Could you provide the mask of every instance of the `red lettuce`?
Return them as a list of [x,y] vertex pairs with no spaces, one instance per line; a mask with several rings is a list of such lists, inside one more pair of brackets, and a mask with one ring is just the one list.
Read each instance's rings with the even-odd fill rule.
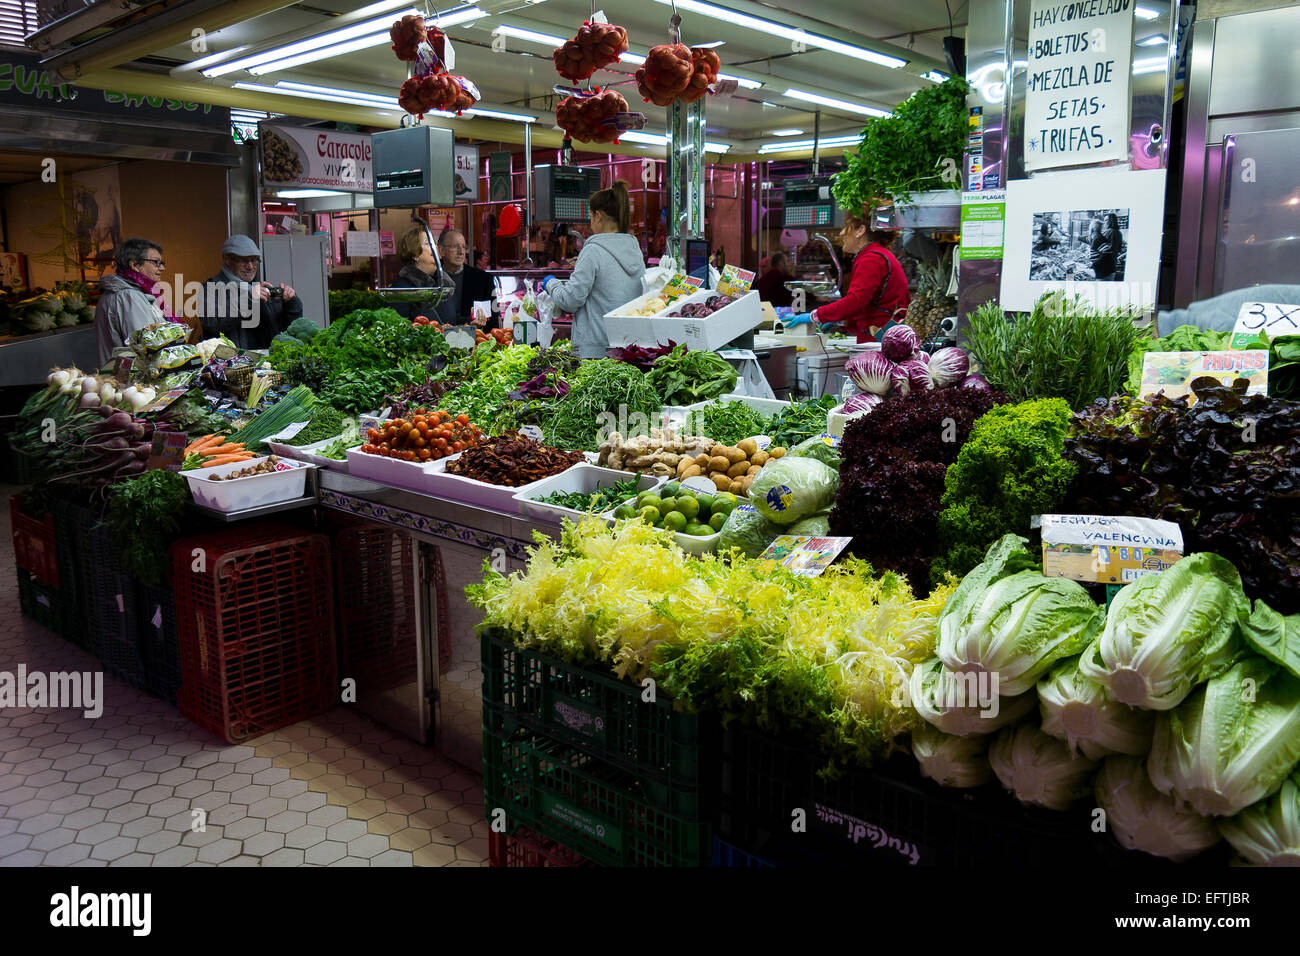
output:
[[608,349],[605,353],[607,357],[633,365],[642,371],[648,373],[655,360],[672,352],[676,344],[670,340],[667,345],[650,348],[634,344],[628,346]]

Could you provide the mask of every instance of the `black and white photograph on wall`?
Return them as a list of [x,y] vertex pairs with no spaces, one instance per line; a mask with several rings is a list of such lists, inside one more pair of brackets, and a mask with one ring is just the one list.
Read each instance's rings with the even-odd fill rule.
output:
[[1031,255],[1029,279],[1035,281],[1057,281],[1061,280],[1119,282],[1124,280],[1130,213],[1128,208],[1034,212],[1032,219]]

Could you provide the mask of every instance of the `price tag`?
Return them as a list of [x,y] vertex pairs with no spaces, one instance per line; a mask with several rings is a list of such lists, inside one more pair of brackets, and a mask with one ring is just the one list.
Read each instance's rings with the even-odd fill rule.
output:
[[541,428],[535,425],[524,425],[519,430],[519,434],[536,442],[541,442],[543,438],[543,432]]
[[679,273],[673,276],[660,292],[659,297],[670,300],[692,293],[702,287],[703,280],[697,277],[684,275]]
[[758,448],[765,451],[769,449],[772,444],[772,440],[769,436],[763,435],[757,435],[755,436],[751,436],[751,440],[753,440]]
[[189,391],[188,387],[172,389],[162,393],[136,413],[137,417],[166,409],[174,402],[184,396]]
[[1300,334],[1300,305],[1257,302],[1249,302],[1241,305],[1229,344],[1230,349],[1244,349],[1262,333],[1270,339],[1277,336]]
[[122,384],[128,383],[131,370],[134,364],[135,356],[118,356],[114,362],[114,375],[117,381]]
[[285,442],[294,437],[311,423],[309,421],[295,422],[282,430],[274,436],[269,436],[273,440]]
[[1191,390],[1191,382],[1200,377],[1212,377],[1229,386],[1236,378],[1246,378],[1249,383],[1247,394],[1267,394],[1269,353],[1265,350],[1241,350],[1235,351],[1177,352],[1149,352],[1144,355],[1142,380],[1139,389],[1139,397],[1147,397],[1162,392],[1170,399],[1188,395],[1190,404],[1196,400]]
[[160,468],[176,472],[181,470],[185,458],[184,450],[190,442],[189,436],[184,432],[155,430],[151,452],[147,467],[148,471]]
[[472,331],[462,325],[445,331],[444,336],[450,348],[468,350],[475,349],[475,337]]
[[713,495],[718,493],[718,489],[712,480],[698,476],[686,479],[681,482],[681,487],[697,492]]
[[852,537],[821,537],[782,535],[777,537],[759,557],[760,560],[771,561],[772,565],[784,567],[798,575],[812,577],[821,575],[851,542]]
[[590,20],[591,24],[606,24],[609,22],[602,8],[591,15]]

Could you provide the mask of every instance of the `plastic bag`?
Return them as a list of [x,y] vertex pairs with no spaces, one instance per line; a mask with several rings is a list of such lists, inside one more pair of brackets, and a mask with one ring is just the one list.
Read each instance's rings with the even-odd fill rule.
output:
[[834,501],[840,477],[835,470],[816,458],[786,456],[770,462],[759,472],[749,490],[750,503],[765,517],[781,526],[788,526],[802,518],[830,508]]
[[734,548],[749,557],[758,557],[779,534],[786,533],[782,527],[770,521],[762,515],[751,505],[742,505],[736,507],[728,517],[721,530],[717,551],[722,554]]
[[669,256],[664,256],[659,261],[658,265],[647,270],[643,275],[643,292],[647,294],[659,292],[678,272],[678,265],[676,260]]
[[829,510],[796,521],[782,532],[786,534],[801,536],[824,537],[829,536],[830,532],[829,525]]
[[159,374],[180,369],[192,365],[202,365],[202,354],[196,346],[187,344],[168,346],[160,350],[155,357],[153,361],[154,368]]
[[182,324],[167,322],[136,329],[132,334],[132,343],[136,350],[153,352],[186,340],[189,333],[188,327]]
[[[557,310],[549,294],[542,290],[533,297],[536,316],[538,343],[542,348],[549,348],[554,335],[553,320]],[[524,306],[526,312],[527,310],[529,297],[525,295]]]
[[800,443],[789,450],[786,456],[797,458],[811,458],[820,461],[838,472],[842,461],[841,457],[828,436],[816,436]]

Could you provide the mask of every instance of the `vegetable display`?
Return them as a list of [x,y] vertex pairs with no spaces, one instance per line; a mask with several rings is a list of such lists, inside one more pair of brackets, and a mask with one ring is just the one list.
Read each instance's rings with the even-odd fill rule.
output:
[[1041,296],[1030,313],[1011,317],[995,304],[984,304],[970,315],[963,343],[978,365],[978,372],[995,388],[1004,392],[1014,402],[1060,397],[1075,411],[1100,398],[1106,398],[1120,392],[1127,377],[1130,352],[1145,338],[1145,332],[1134,324],[1142,310],[1129,309],[1095,310],[1079,297],[1067,298],[1064,292],[1056,291]]
[[923,775],[946,787],[969,788],[981,786],[992,779],[993,773],[987,757],[987,739],[982,737],[959,737],[943,733],[928,723],[912,730],[911,747]]
[[184,449],[183,470],[210,467],[229,464],[255,457],[253,452],[246,450],[243,444],[225,440],[224,436],[211,434],[194,441]]
[[1092,793],[1093,773],[1097,766],[1094,762],[1071,752],[1064,742],[1048,735],[1031,723],[1002,730],[989,746],[989,762],[999,782],[1021,802],[1057,810],[1065,810],[1078,800]]
[[837,406],[838,402],[832,395],[818,398],[793,402],[773,416],[767,434],[773,445],[790,448],[808,439],[826,433],[828,411]]
[[107,489],[104,520],[111,530],[114,548],[120,556],[123,570],[147,586],[159,586],[163,581],[167,570],[169,544],[182,530],[182,519],[191,501],[187,481],[177,473],[164,469],[155,469],[133,478],[114,484]]
[[761,469],[748,487],[750,500],[759,513],[775,524],[786,526],[830,507],[834,501],[839,482],[839,475],[835,470],[817,459],[790,455],[776,460]]
[[598,464],[612,469],[634,471],[669,477],[676,476],[684,458],[691,464],[701,455],[709,453],[716,443],[710,437],[683,435],[671,428],[652,427],[647,435],[642,435],[625,440],[619,432],[613,432],[599,448]]
[[539,422],[546,441],[554,446],[586,451],[597,451],[601,444],[601,433],[609,431],[608,423],[621,408],[625,409],[626,421],[634,421],[633,416],[645,416],[647,424],[656,420],[661,403],[649,377],[633,366],[610,359],[598,359],[582,363],[568,379],[566,394],[556,396],[539,409]]
[[581,452],[568,452],[549,447],[513,432],[508,432],[466,449],[459,457],[449,461],[446,467],[447,473],[496,485],[518,487],[559,473],[585,460]]
[[716,551],[722,555],[734,549],[751,558],[757,558],[779,534],[794,533],[785,527],[770,521],[750,504],[741,504],[732,511],[723,524]]
[[1151,783],[1142,760],[1134,756],[1109,756],[1102,764],[1095,782],[1095,794],[1098,806],[1105,811],[1108,827],[1123,847],[1178,861],[1187,860],[1218,843],[1221,838],[1213,822],[1197,813],[1181,808],[1173,798],[1159,792]]
[[781,459],[786,453],[785,449],[777,447],[766,450],[758,448],[754,440],[746,438],[734,446],[715,444],[706,452],[702,451],[692,459],[684,455],[678,460],[676,477],[684,481],[695,476],[710,479],[719,492],[727,492],[733,495],[747,495],[756,478],[770,461]]
[[208,479],[214,481],[233,480],[267,474],[273,474],[276,470],[276,465],[282,461],[278,456],[271,455],[253,465],[240,469],[225,475],[214,474]]
[[911,670],[907,690],[907,700],[925,722],[946,734],[959,737],[986,735],[1013,724],[1034,711],[1035,697],[1031,693],[1004,698],[994,691],[990,681],[986,679],[982,688],[977,674],[959,674],[948,669],[939,658],[933,657],[922,662]]
[[439,460],[459,453],[480,443],[483,439],[480,430],[463,414],[456,416],[445,410],[429,411],[423,407],[416,409],[410,420],[399,418],[387,420],[381,428],[372,428],[367,431],[367,442],[360,447],[363,453],[395,458],[410,462],[425,462]]
[[285,441],[285,444],[293,446],[303,446],[339,436],[343,432],[344,423],[349,417],[342,412],[322,403],[317,403],[314,414],[307,426]]
[[1029,534],[1031,517],[1056,511],[1064,499],[1079,468],[1063,456],[1071,415],[1068,405],[1058,398],[993,408],[975,422],[953,465],[947,470],[936,530],[941,551],[931,570],[932,580],[939,581],[946,572],[962,576],[979,562],[990,545],[1006,534]]
[[1095,760],[1111,754],[1145,755],[1150,749],[1154,720],[1153,713],[1119,703],[1103,686],[1080,671],[1078,658],[1070,658],[1060,663],[1037,684],[1043,731],[1067,742],[1071,749]]
[[724,402],[715,402],[705,407],[697,416],[697,421],[702,423],[697,427],[701,433],[711,435],[724,445],[734,445],[744,439],[765,434],[770,420],[744,403],[732,400]]
[[231,436],[232,441],[243,444],[248,450],[257,451],[264,447],[265,440],[297,422],[309,421],[315,413],[318,401],[309,389],[303,386],[297,386]]
[[630,478],[602,487],[592,492],[566,492],[560,491],[535,499],[540,502],[552,504],[585,513],[592,512],[599,514],[611,510],[621,502],[635,497],[638,492],[638,479]]
[[947,470],[956,458],[975,421],[1001,400],[996,393],[969,389],[951,388],[913,393],[884,401],[870,414],[848,421],[839,449],[843,461],[839,489],[830,524],[833,535],[854,537],[851,551],[877,568],[902,572],[919,588],[929,581],[935,543],[937,521]]
[[713,399],[733,391],[739,375],[732,365],[714,352],[688,350],[685,345],[678,345],[670,353],[655,360],[648,375],[649,383],[656,391],[663,405],[682,406]]

